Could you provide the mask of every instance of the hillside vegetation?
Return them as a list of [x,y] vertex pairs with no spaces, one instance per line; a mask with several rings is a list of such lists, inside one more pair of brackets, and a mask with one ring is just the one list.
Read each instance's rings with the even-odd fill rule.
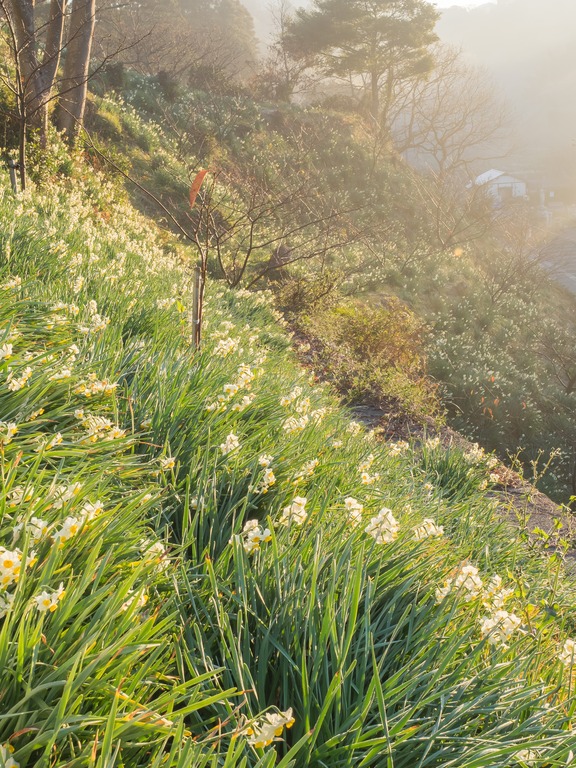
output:
[[214,280],[209,285],[203,346],[195,352],[190,340],[190,253],[139,216],[111,183],[81,164],[68,167],[69,177],[15,198],[3,187],[0,204],[0,371],[2,500],[0,530],[0,746],[0,762],[7,766],[260,766],[357,766],[490,768],[521,765],[559,766],[571,763],[575,741],[572,733],[575,636],[572,583],[560,554],[550,557],[512,533],[488,493],[491,460],[480,450],[463,453],[428,440],[421,448],[381,441],[348,418],[333,394],[297,366],[288,334],[268,292],[231,291]]
[[[110,169],[107,157],[155,195],[188,233],[202,232],[202,217],[210,213],[219,224],[214,227],[209,263],[212,276],[231,280],[237,260],[245,255],[250,228],[233,222],[263,212],[256,232],[269,246],[252,254],[238,285],[273,288],[278,305],[295,329],[320,349],[333,350],[335,312],[348,346],[343,358],[355,360],[347,372],[338,367],[339,356],[330,352],[317,362],[324,369],[327,358],[337,366],[327,378],[345,380],[348,400],[382,404],[393,416],[407,411],[419,422],[445,413],[449,424],[533,477],[549,462],[551,470],[539,479],[539,487],[560,503],[568,504],[574,492],[575,362],[572,345],[575,324],[574,297],[559,287],[542,263],[540,235],[528,209],[519,204],[493,217],[481,199],[471,209],[462,200],[461,190],[441,200],[431,180],[416,175],[393,151],[378,151],[358,116],[335,102],[304,109],[255,99],[241,90],[219,95],[185,89],[168,91],[156,81],[121,68],[106,76],[99,87],[116,85],[123,97],[96,97],[88,125],[92,133],[87,149],[100,166]],[[200,167],[211,169],[216,191],[205,194],[196,213],[187,208],[190,177]],[[391,306],[398,308],[392,325],[368,321],[374,339],[353,338],[354,321],[341,319],[351,311],[374,318]],[[265,272],[275,248],[285,241],[298,259],[277,273]],[[135,204],[174,228],[165,214],[142,190],[128,184]]]
[[[575,298],[557,287],[542,265],[532,209],[522,202],[495,210],[481,190],[467,184],[474,154],[497,141],[499,109],[485,83],[456,54],[437,45],[435,8],[425,0],[315,0],[301,13],[279,9],[282,32],[266,60],[258,60],[252,19],[240,0],[131,0],[104,8],[93,0],[5,0],[0,21],[0,119],[13,186],[0,180],[0,768],[557,768],[574,764],[576,696],[575,544],[563,527],[576,491],[574,440],[576,418]],[[501,490],[512,474],[498,460],[511,460],[565,505],[549,532],[532,528]],[[477,444],[460,438],[443,425],[455,425]]]

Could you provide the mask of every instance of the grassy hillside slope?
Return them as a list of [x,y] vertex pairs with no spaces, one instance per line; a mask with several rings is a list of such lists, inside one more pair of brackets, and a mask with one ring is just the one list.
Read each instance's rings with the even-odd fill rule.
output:
[[[163,85],[160,81],[118,67],[105,75],[90,108],[89,129],[100,149],[154,193],[187,228],[193,227],[187,202],[191,175],[200,168],[210,168],[226,190],[215,210],[216,230],[234,230],[223,253],[230,274],[235,254],[244,254],[250,228],[231,222],[247,212],[253,192],[259,190],[258,200],[277,201],[300,196],[317,213],[345,211],[345,243],[312,259],[294,263],[276,282],[282,307],[294,314],[296,327],[335,328],[334,308],[347,333],[352,323],[343,323],[341,312],[349,313],[351,295],[371,318],[397,298],[417,315],[419,347],[426,353],[428,373],[435,379],[450,425],[509,463],[513,456],[530,476],[549,463],[549,468],[537,486],[559,503],[569,503],[576,490],[574,434],[576,428],[574,335],[576,328],[575,298],[554,283],[539,251],[551,233],[541,232],[535,211],[518,204],[492,218],[481,199],[470,209],[463,188],[436,189],[434,181],[414,174],[390,147],[377,145],[358,114],[335,102],[307,108],[262,101],[241,91],[224,95]],[[397,364],[393,375],[381,370],[371,351],[358,355],[346,383],[349,395],[381,393],[380,401],[420,417],[430,406],[429,390],[422,383],[423,364],[417,372]],[[314,230],[302,233],[302,238],[287,235],[294,223],[308,220],[307,212],[295,206],[277,209],[266,221],[266,235],[283,237],[294,253],[301,257]],[[253,253],[244,277],[247,285],[273,254],[274,245]],[[132,185],[133,201],[149,214],[164,216],[150,200]],[[332,330],[316,341],[326,350],[334,346]],[[210,261],[213,274],[222,274],[214,253],[214,236]],[[410,349],[413,330],[408,323],[401,335]]]
[[573,732],[574,634],[573,585],[560,557],[540,555],[510,531],[487,494],[491,463],[480,451],[466,455],[430,442],[421,449],[381,442],[348,419],[335,397],[296,365],[288,337],[267,293],[230,292],[213,283],[209,287],[204,348],[195,353],[190,344],[188,255],[180,244],[164,240],[99,177],[89,173],[15,200],[2,188],[0,203],[0,457],[3,486],[0,505],[0,766],[36,766],[259,766],[352,766],[492,768],[517,765],[566,766],[576,742]]

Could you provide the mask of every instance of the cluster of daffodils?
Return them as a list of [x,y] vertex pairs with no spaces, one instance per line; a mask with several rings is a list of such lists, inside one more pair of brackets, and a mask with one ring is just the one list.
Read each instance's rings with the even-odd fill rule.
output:
[[327,407],[321,407],[311,411],[309,415],[312,423],[317,425],[321,423],[324,418],[331,412],[331,409]]
[[464,564],[457,569],[453,576],[447,579],[442,587],[437,588],[436,593],[436,600],[439,603],[452,593],[458,593],[461,598],[467,602],[472,600],[480,595],[483,589],[483,583],[479,573],[479,569],[470,564]]
[[35,452],[42,453],[50,450],[59,445],[63,442],[64,438],[61,432],[56,432],[49,440],[44,437],[39,437],[37,447],[35,448]]
[[414,536],[415,540],[421,540],[433,537],[441,537],[444,533],[444,527],[436,525],[435,521],[430,518],[426,518],[418,525],[413,528]]
[[32,412],[26,417],[26,421],[29,422],[35,421],[38,417],[44,414],[45,410],[43,407]]
[[251,393],[243,396],[239,402],[232,404],[231,409],[232,412],[242,412],[247,408],[253,403],[255,399],[255,393]]
[[281,517],[279,521],[281,525],[289,526],[293,524],[301,526],[305,522],[308,516],[305,508],[307,503],[307,498],[296,496],[291,504],[287,506],[283,509]]
[[234,434],[230,433],[227,437],[224,443],[220,444],[220,449],[221,453],[225,456],[236,450],[240,447],[240,442],[238,437]]
[[254,519],[247,521],[242,532],[241,536],[243,547],[247,554],[251,554],[259,550],[262,542],[267,542],[271,541],[272,537],[270,529],[266,527],[262,527],[258,521]]
[[477,444],[473,444],[463,455],[464,460],[468,463],[473,465],[484,464],[489,469],[494,469],[498,462],[495,456],[487,456],[483,448]]
[[257,487],[257,492],[264,494],[268,492],[271,486],[273,486],[276,482],[276,476],[271,468],[264,469],[262,477]]
[[[91,502],[86,500],[80,510],[74,515],[67,516],[58,527],[36,516],[32,516],[28,519],[20,517],[13,528],[13,535],[15,541],[21,537],[27,538],[30,543],[35,544],[50,535],[55,544],[60,548],[90,522],[103,512],[104,507],[101,501]],[[51,507],[58,510],[77,496],[81,488],[79,482],[69,486],[61,485],[54,488],[49,495],[52,500]],[[20,503],[31,499],[32,493],[26,493],[18,486],[8,495],[9,506],[13,507]],[[33,551],[27,561],[28,566],[33,563],[34,554]],[[18,549],[8,554],[11,556],[20,554]]]
[[487,637],[490,644],[504,646],[514,633],[521,625],[522,621],[518,616],[505,610],[501,609],[488,616],[484,617],[480,620],[480,630],[482,637]]
[[77,394],[89,398],[100,395],[109,395],[113,394],[117,387],[117,383],[113,383],[106,380],[99,380],[95,374],[90,374],[87,379],[78,383],[74,390],[74,394]]
[[248,299],[256,306],[264,306],[273,307],[275,300],[273,292],[268,289],[265,289],[253,292],[243,288],[236,290],[236,296]]
[[74,294],[79,294],[83,287],[85,283],[85,278],[79,274],[72,282],[71,287]]
[[287,434],[295,434],[300,432],[304,430],[308,424],[310,420],[308,415],[305,414],[300,417],[295,417],[291,416],[284,420],[282,426],[284,430]]
[[436,598],[438,603],[442,602],[449,594],[455,594],[466,603],[479,598],[484,606],[490,614],[479,618],[481,636],[488,639],[488,643],[506,648],[509,640],[522,625],[522,620],[515,614],[504,609],[505,602],[514,594],[514,590],[502,587],[502,580],[500,576],[496,575],[491,578],[487,585],[484,585],[478,569],[471,564],[467,563],[460,566],[444,585],[436,590]]
[[48,377],[50,381],[61,381],[66,380],[72,377],[72,369],[65,367],[56,371]]
[[408,442],[404,441],[398,441],[387,444],[388,456],[394,456],[401,455],[405,453],[409,450],[410,446]]
[[126,432],[108,418],[91,414],[85,414],[84,409],[77,409],[74,414],[86,431],[85,442],[94,443],[100,440],[113,440],[121,438],[125,436]]
[[179,301],[177,297],[170,297],[163,299],[156,299],[156,305],[157,309],[166,309],[171,307],[175,305]]
[[[70,485],[60,484],[62,485],[57,485],[51,490],[49,495],[53,500],[52,506],[56,509],[61,509],[69,502],[79,495],[82,488],[80,483],[77,482]],[[97,507],[101,507],[101,502],[96,502]]]
[[319,464],[319,459],[313,459],[313,460],[306,462],[299,471],[295,474],[294,478],[294,482],[297,483],[301,480],[310,477],[314,474],[315,470]]
[[61,582],[59,586],[56,590],[45,590],[33,597],[33,601],[40,613],[53,612],[57,609],[59,603],[65,595],[64,585]]
[[110,324],[110,319],[99,314],[97,304],[94,300],[90,300],[87,305],[89,317],[89,321],[87,325],[78,325],[78,331],[84,335],[95,334],[105,329]]
[[319,425],[330,411],[330,408],[322,407],[311,411],[311,402],[309,397],[303,395],[303,390],[301,386],[295,386],[288,395],[281,398],[279,403],[286,408],[291,407],[295,414],[287,417],[282,424],[283,430],[288,434],[296,434],[304,430],[310,423]]
[[[238,368],[238,376],[234,382],[225,384],[223,388],[223,393],[218,396],[217,400],[207,405],[206,410],[213,412],[220,412],[227,410],[227,405],[237,394],[243,390],[250,390],[253,381],[258,374],[262,373],[262,369],[258,369],[254,370],[250,365],[243,363]],[[231,411],[236,412],[240,412],[244,410],[252,404],[255,398],[254,393],[250,393],[243,396],[239,401],[232,404]]]
[[379,473],[370,474],[370,471],[375,458],[373,454],[370,454],[365,460],[361,462],[358,468],[360,475],[361,482],[366,485],[370,485],[376,482],[380,477]]
[[286,408],[293,406],[297,416],[291,416],[285,419],[283,423],[283,429],[289,434],[300,432],[306,427],[309,422],[308,412],[310,408],[310,400],[308,397],[302,398],[303,391],[302,387],[296,386],[289,394],[280,398],[280,405]]
[[280,738],[283,732],[284,728],[289,729],[294,724],[295,720],[292,714],[292,710],[290,707],[287,711],[276,713],[266,713],[262,720],[249,726],[241,732],[248,737],[248,743],[256,748],[264,748]]
[[276,476],[270,466],[273,460],[271,456],[263,454],[259,458],[258,462],[263,469],[263,473],[261,479],[256,487],[256,491],[263,494],[267,493],[270,488],[276,483]]
[[13,290],[17,290],[22,286],[22,281],[19,276],[15,276],[10,278],[0,286],[0,290],[6,291]]
[[33,490],[30,488],[25,489],[21,486],[15,486],[12,490],[8,492],[7,496],[8,502],[9,507],[13,508],[22,503],[27,502],[31,500],[33,496]]
[[6,768],[20,768],[20,764],[11,756],[15,751],[11,744],[6,744],[4,745],[0,745],[0,763]]
[[385,507],[381,509],[377,515],[371,519],[369,524],[364,531],[374,538],[377,544],[383,544],[390,543],[397,538],[399,527],[399,523],[395,518],[391,509]]
[[36,561],[36,555],[33,550],[28,553],[25,559],[21,550],[17,548],[9,549],[0,545],[0,619],[4,617],[10,609],[14,601],[14,595],[8,592],[7,589],[18,582],[22,573],[23,568],[29,568],[33,566]]
[[[75,317],[79,314],[80,310],[76,304],[72,303],[68,304],[64,302],[58,302],[50,306],[50,312],[55,313],[67,313]],[[51,318],[56,325],[65,323],[67,321],[67,317],[62,315],[56,315]]]
[[362,521],[363,505],[355,499],[351,497],[347,497],[344,502],[347,518],[347,522],[353,527],[358,526]]
[[0,421],[0,446],[7,446],[11,442],[13,438],[18,432],[18,427],[16,423],[12,422],[4,422]]
[[[22,559],[24,554],[18,549],[10,550],[0,545],[0,588],[5,589],[18,582],[20,577],[23,565]],[[25,567],[29,567],[33,565],[36,559],[34,552],[32,550],[26,558]]]
[[310,401],[309,397],[302,397],[303,393],[303,390],[301,386],[296,386],[287,396],[283,396],[280,400],[280,406],[287,407],[294,405],[294,410],[298,413],[306,413],[310,408]]
[[13,536],[15,541],[23,534],[28,537],[29,541],[33,544],[35,544],[44,538],[47,534],[50,526],[48,522],[33,515],[29,520],[20,519],[13,527]]
[[502,579],[498,574],[491,577],[487,586],[483,589],[482,596],[482,603],[486,609],[496,611],[502,608],[507,600],[514,594],[514,589],[502,587]]
[[271,306],[270,311],[277,323],[283,327],[287,327],[288,323],[281,312]]
[[24,388],[32,377],[33,373],[31,366],[27,366],[24,370],[20,372],[20,375],[15,375],[14,371],[9,369],[6,381],[8,390],[12,392],[16,392]]
[[55,533],[53,538],[60,549],[68,541],[72,538],[90,522],[94,520],[104,509],[102,503],[99,501],[93,504],[89,502],[85,503],[82,508],[76,515],[66,517],[61,526]]
[[237,338],[233,338],[228,336],[219,340],[215,346],[213,352],[217,357],[226,357],[237,351],[240,351],[240,340]]

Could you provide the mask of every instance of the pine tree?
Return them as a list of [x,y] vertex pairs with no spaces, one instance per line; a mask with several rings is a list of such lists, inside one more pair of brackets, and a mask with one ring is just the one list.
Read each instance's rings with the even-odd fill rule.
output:
[[396,83],[427,71],[433,65],[428,49],[437,39],[434,29],[439,13],[427,0],[315,0],[311,10],[299,10],[287,33],[286,44],[294,55],[312,60],[327,75],[362,78],[368,83],[371,117],[384,126]]

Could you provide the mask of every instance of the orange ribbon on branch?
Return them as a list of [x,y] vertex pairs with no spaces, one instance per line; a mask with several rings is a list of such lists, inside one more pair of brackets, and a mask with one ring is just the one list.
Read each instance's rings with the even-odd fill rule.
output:
[[195,204],[197,197],[205,178],[208,172],[207,170],[202,170],[197,173],[192,184],[190,191],[190,207],[193,208]]

